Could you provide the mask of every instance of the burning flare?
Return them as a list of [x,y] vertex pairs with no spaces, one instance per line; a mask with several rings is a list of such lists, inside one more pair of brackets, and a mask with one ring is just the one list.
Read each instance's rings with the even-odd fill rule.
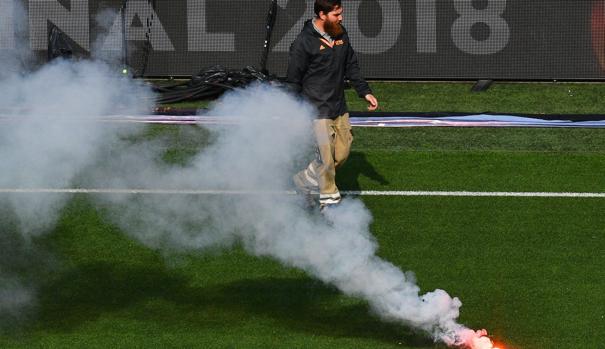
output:
[[462,328],[453,334],[448,335],[444,335],[442,339],[449,346],[456,346],[461,348],[470,349],[503,349],[505,348],[496,347],[495,345],[489,337],[487,331],[484,329],[475,331],[471,329],[466,328]]

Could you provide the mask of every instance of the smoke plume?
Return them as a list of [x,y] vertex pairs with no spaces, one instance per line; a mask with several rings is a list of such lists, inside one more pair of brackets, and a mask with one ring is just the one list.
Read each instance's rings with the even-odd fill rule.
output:
[[168,166],[157,163],[158,151],[166,148],[156,143],[139,144],[104,166],[107,172],[97,171],[96,185],[124,188],[213,190],[217,193],[202,195],[141,195],[99,196],[99,200],[109,209],[115,222],[124,230],[145,244],[155,248],[199,250],[220,247],[224,248],[240,242],[250,254],[273,257],[285,265],[300,268],[326,283],[334,285],[344,293],[366,299],[374,313],[386,320],[401,323],[424,331],[437,340],[453,345],[460,343],[464,327],[456,323],[461,302],[440,289],[421,295],[412,272],[405,272],[376,256],[377,244],[370,232],[371,214],[359,199],[347,198],[336,208],[324,216],[306,211],[299,197],[284,194],[286,190],[291,190],[290,177],[308,161],[313,147],[311,128],[314,111],[308,105],[280,90],[262,84],[226,94],[207,114],[236,121],[235,125],[215,126],[210,129],[215,141],[190,159],[186,165]]
[[[309,105],[281,90],[265,85],[258,85],[228,93],[215,104],[209,113],[235,122],[209,128],[211,142],[183,164],[171,165],[161,160],[167,146],[161,139],[129,141],[127,136],[137,132],[138,128],[112,123],[98,123],[98,117],[119,114],[136,114],[149,109],[152,98],[144,86],[120,76],[118,69],[98,62],[78,62],[58,60],[34,72],[19,71],[0,76],[0,100],[5,118],[0,127],[0,187],[11,189],[69,188],[78,185],[105,188],[191,189],[215,191],[205,195],[99,195],[94,198],[125,232],[148,246],[174,251],[225,248],[241,243],[250,254],[272,257],[285,265],[300,268],[326,283],[338,287],[343,293],[365,299],[375,314],[384,319],[423,330],[437,340],[452,345],[469,344],[480,335],[457,323],[461,302],[440,289],[422,295],[412,273],[403,271],[376,255],[377,243],[370,231],[371,213],[359,199],[348,198],[325,216],[307,211],[299,198],[284,192],[292,189],[291,176],[307,162],[313,153],[312,122],[315,112]],[[62,208],[70,197],[66,194],[8,194],[0,194],[0,208],[13,216],[15,224],[2,226],[0,241],[28,241],[52,229]],[[0,259],[0,319],[17,316],[35,302],[35,289],[29,277],[11,261],[24,259],[15,254],[8,260]],[[11,62],[22,62],[15,53]],[[2,253],[6,256],[9,250],[4,244]]]
[[[344,293],[366,299],[374,313],[382,318],[426,331],[436,339],[455,344],[454,333],[463,328],[455,322],[461,302],[440,289],[420,296],[413,273],[406,273],[376,256],[377,244],[370,232],[371,214],[360,200],[349,198],[325,216],[308,212],[297,196],[283,194],[291,188],[290,176],[308,160],[313,148],[311,125],[314,112],[308,105],[280,90],[260,85],[231,93],[219,100],[210,112],[214,116],[237,119],[235,125],[221,125],[210,128],[213,142],[191,158],[186,164],[169,165],[159,160],[167,145],[157,140],[134,142],[124,141],[124,135],[134,130],[93,122],[94,117],[120,112],[139,112],[141,108],[140,86],[116,77],[109,67],[93,63],[58,62],[26,77],[9,79],[11,91],[3,83],[0,87],[4,104],[14,106],[21,111],[19,119],[1,127],[3,169],[0,184],[6,188],[69,188],[76,180],[89,186],[107,188],[188,189],[215,190],[215,195],[99,195],[96,200],[106,208],[114,222],[126,232],[148,246],[170,250],[200,250],[241,244],[252,254],[272,257],[287,265],[302,269],[326,283],[334,285]],[[49,230],[68,196],[55,194],[16,194],[3,197],[17,215],[21,234],[31,236]],[[1,304],[0,311],[14,312],[30,302],[33,296],[23,285],[14,282],[0,290],[3,294],[10,293],[13,301]],[[121,150],[110,158],[105,152],[113,149]]]
[[56,222],[62,208],[70,197],[65,194],[16,193],[20,189],[71,188],[89,165],[95,162],[103,149],[119,141],[123,135],[132,132],[134,128],[121,125],[101,124],[94,120],[100,116],[128,113],[133,115],[151,107],[152,97],[146,88],[139,83],[123,78],[117,69],[102,63],[94,62],[57,60],[38,69],[31,63],[34,56],[27,46],[24,24],[28,21],[21,1],[0,0],[0,6],[4,12],[0,17],[9,21],[15,28],[3,28],[3,46],[0,52],[3,64],[0,73],[0,160],[0,188],[5,189],[0,197],[0,327],[20,318],[35,304],[36,284],[36,270],[41,271],[49,260],[48,255],[36,247],[35,238],[50,231]]

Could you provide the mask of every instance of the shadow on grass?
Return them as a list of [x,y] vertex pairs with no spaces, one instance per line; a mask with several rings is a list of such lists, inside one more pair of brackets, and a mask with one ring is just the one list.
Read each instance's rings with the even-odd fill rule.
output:
[[[148,328],[173,329],[185,329],[191,333],[229,332],[233,329],[266,326],[268,339],[273,329],[283,328],[283,332],[297,333],[302,336],[323,336],[327,338],[356,338],[395,345],[401,343],[408,347],[435,347],[431,340],[400,325],[385,323],[369,313],[367,303],[341,295],[339,291],[316,280],[300,276],[284,277],[243,277],[232,282],[221,282],[220,275],[208,275],[209,284],[195,284],[199,279],[191,278],[167,266],[163,257],[158,253],[135,243],[110,224],[105,223],[102,215],[84,197],[71,201],[55,230],[46,241],[46,247],[59,252],[66,259],[64,267],[44,277],[38,290],[37,319],[24,332],[63,333],[77,332],[81,326],[99,326],[101,333],[105,326],[134,326],[148,332]],[[217,269],[229,274],[231,266],[237,269],[237,263],[256,263],[254,258],[243,261],[226,256],[218,265],[225,265]],[[259,268],[264,263],[259,258]],[[204,341],[204,336],[200,334],[200,341]]]
[[20,335],[23,329],[35,316],[35,296],[41,279],[54,271],[55,263],[54,257],[45,247],[38,243],[34,235],[22,233],[19,224],[19,220],[13,208],[5,202],[0,200],[0,335]]
[[343,190],[359,191],[362,190],[359,181],[360,176],[364,176],[382,185],[388,185],[389,181],[381,174],[377,172],[373,165],[368,160],[365,154],[361,152],[353,151],[352,150],[347,161],[337,173],[337,182],[339,187]]
[[304,278],[274,278],[252,279],[206,287],[191,287],[187,279],[170,270],[159,267],[137,267],[103,263],[85,265],[62,275],[53,282],[45,286],[41,295],[38,327],[68,332],[107,313],[113,313],[120,318],[128,318],[140,321],[150,321],[169,327],[177,326],[200,330],[233,327],[240,323],[270,318],[272,326],[284,327],[288,330],[306,334],[330,337],[361,338],[393,343],[401,342],[411,347],[432,347],[432,342],[421,334],[417,334],[399,325],[384,323],[369,314],[367,305],[341,296],[338,291],[317,281]]

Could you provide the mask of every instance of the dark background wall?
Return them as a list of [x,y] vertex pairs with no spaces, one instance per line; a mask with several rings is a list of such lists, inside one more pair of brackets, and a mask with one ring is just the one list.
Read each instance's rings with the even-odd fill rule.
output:
[[[505,79],[603,79],[605,75],[605,0],[343,0],[345,11],[345,26],[358,53],[365,77],[379,79],[478,79],[482,78]],[[219,64],[232,68],[242,68],[247,65],[258,65],[264,38],[264,24],[271,0],[129,0],[126,13],[128,38],[133,62],[142,54],[141,48],[148,32],[150,45],[146,76],[189,76],[208,66]],[[10,17],[10,0],[0,0],[0,49],[11,49],[15,41],[7,23],[18,22],[25,25],[30,47],[38,51],[46,50],[46,37],[49,24],[55,24],[69,35],[82,51],[118,55],[121,48],[121,22],[117,13],[121,0],[25,0],[28,19],[17,21]],[[277,23],[273,36],[268,68],[272,72],[282,76],[286,72],[288,46],[300,30],[305,19],[311,18],[313,0],[279,0]]]

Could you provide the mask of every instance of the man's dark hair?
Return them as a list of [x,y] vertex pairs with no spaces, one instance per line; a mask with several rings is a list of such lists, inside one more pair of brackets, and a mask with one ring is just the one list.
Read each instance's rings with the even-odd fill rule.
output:
[[341,0],[316,0],[314,6],[314,11],[316,16],[319,17],[319,12],[324,12],[324,14],[327,14],[332,11],[338,7],[341,7]]

